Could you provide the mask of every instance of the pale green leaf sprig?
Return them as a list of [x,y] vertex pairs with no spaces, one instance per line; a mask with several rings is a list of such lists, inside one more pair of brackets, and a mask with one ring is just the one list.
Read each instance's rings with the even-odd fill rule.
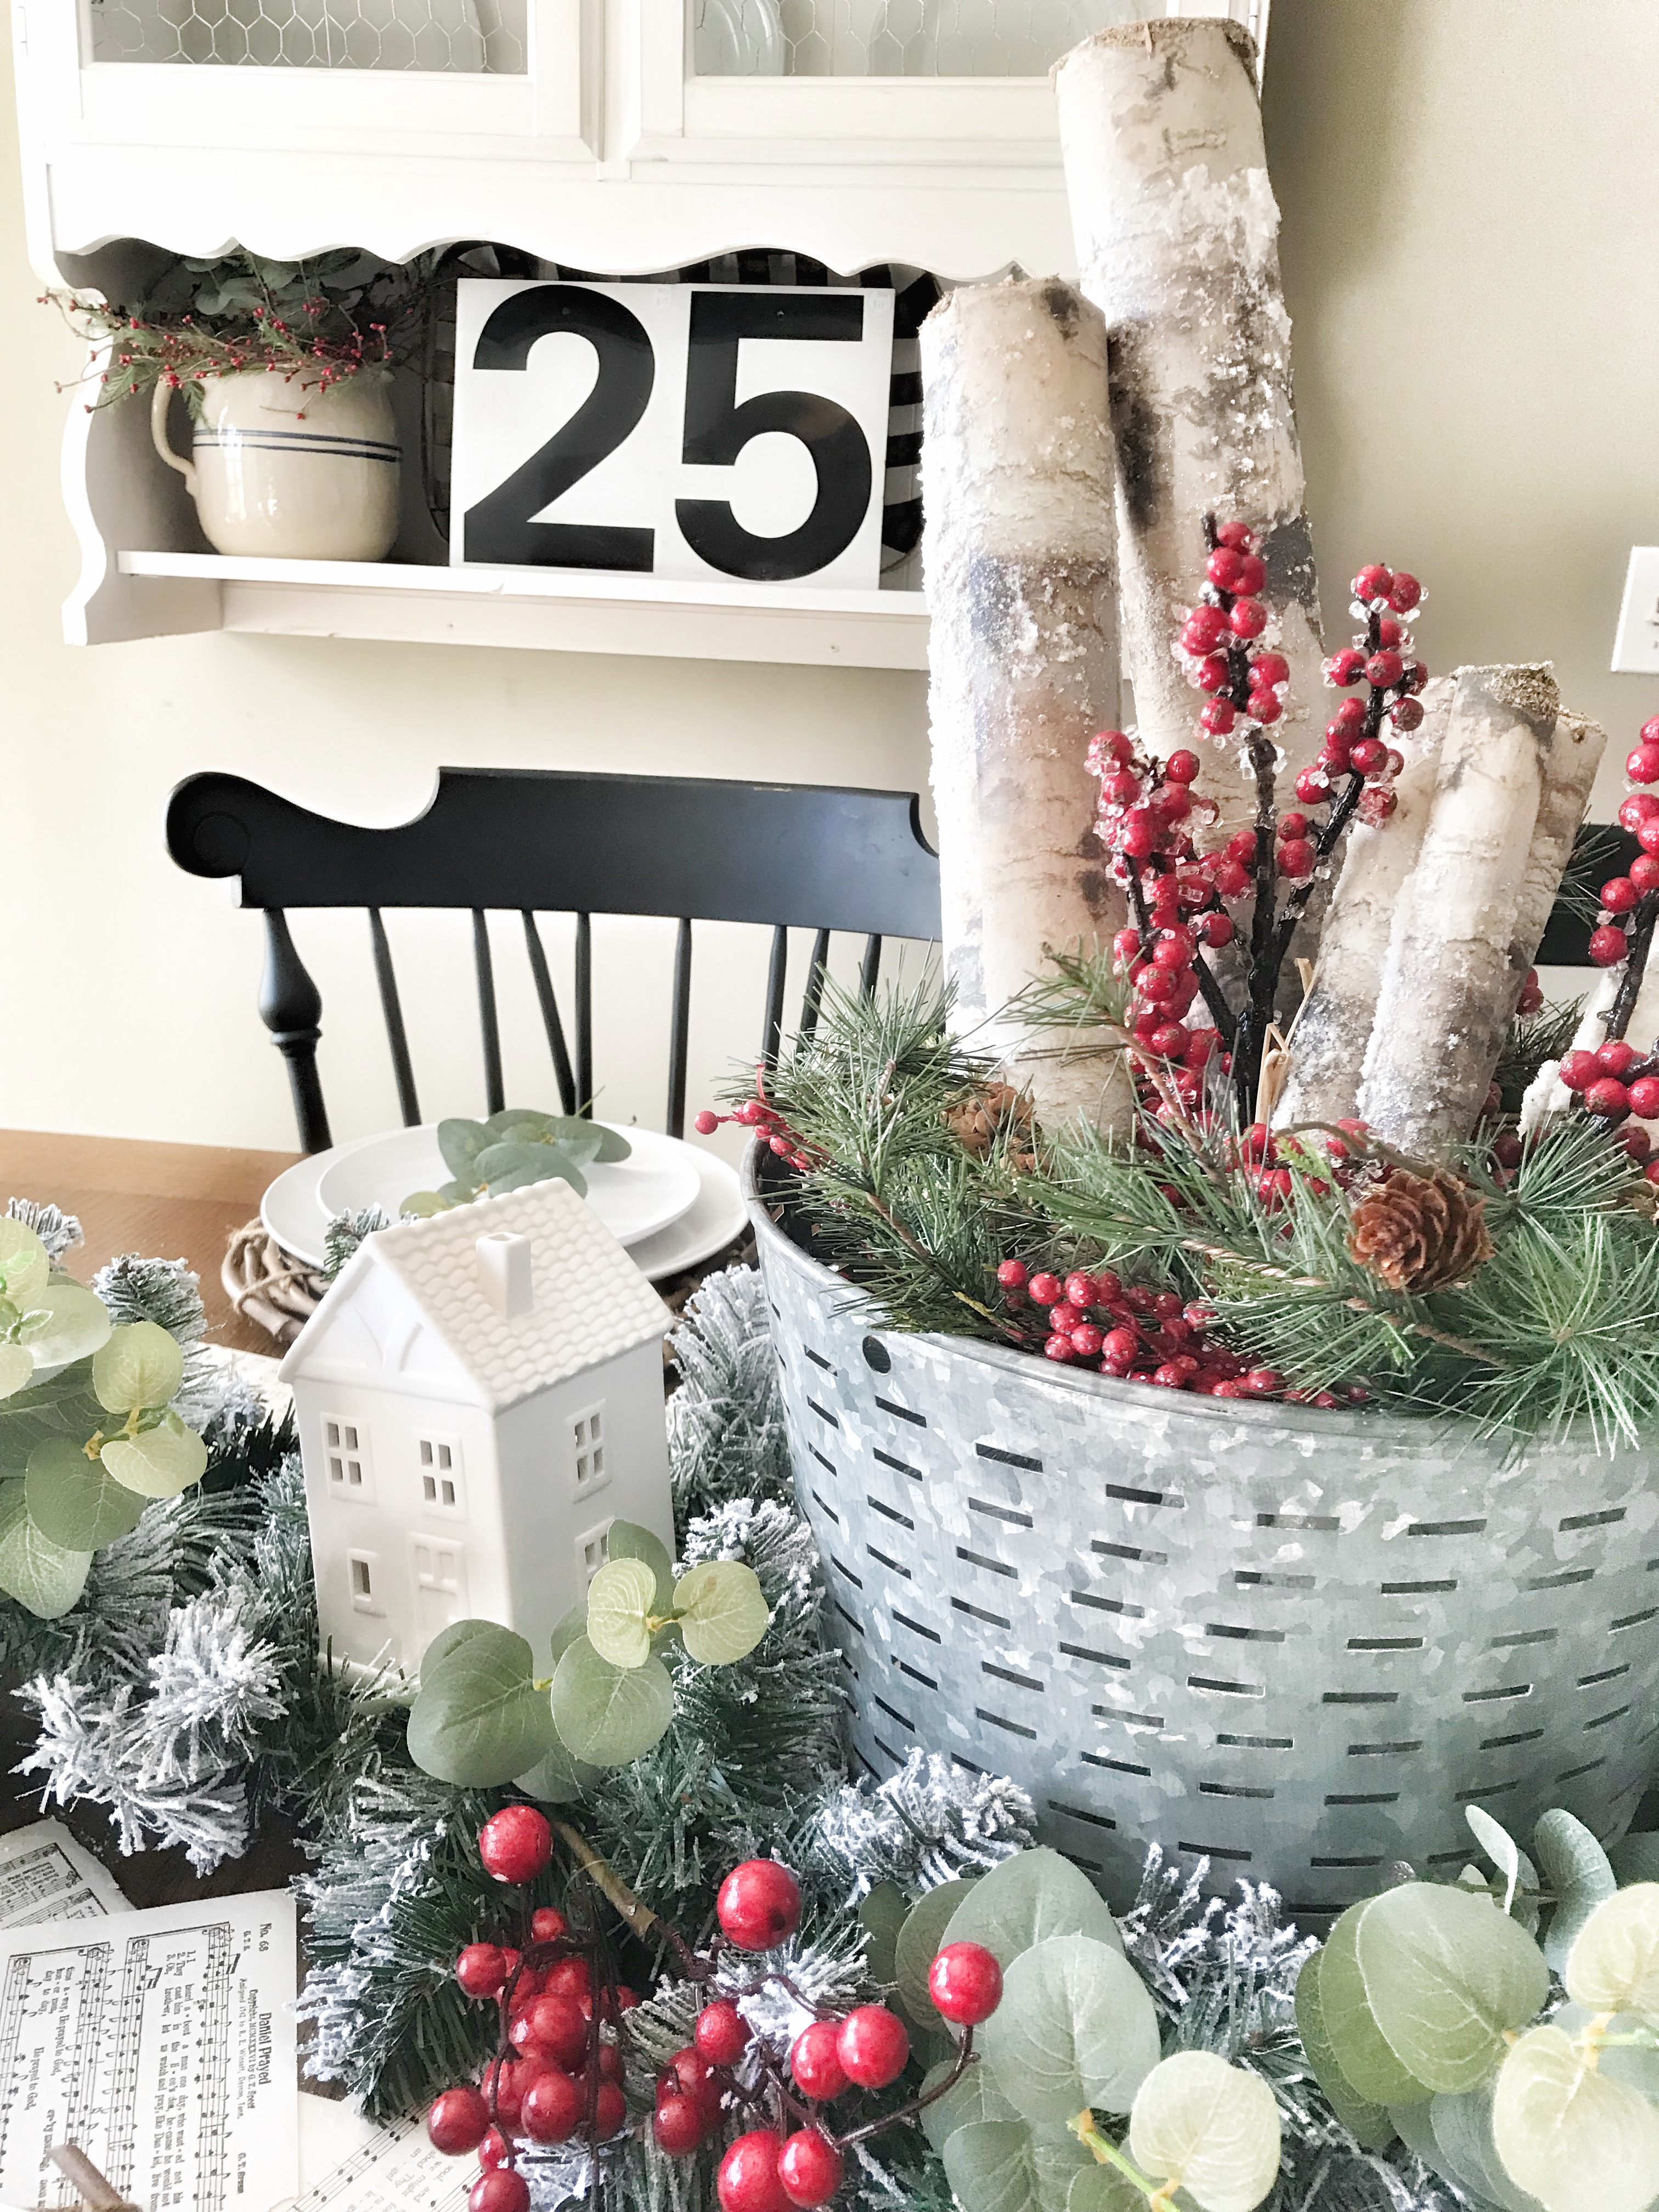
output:
[[[1521,2212],[1646,2212],[1659,2201],[1659,1881],[1638,1881],[1620,1890],[1606,1853],[1584,1826],[1559,1809],[1545,1815],[1532,1837],[1544,1889],[1528,1859],[1488,1814],[1471,1812],[1470,1825],[1498,1875],[1492,1886],[1471,1866],[1451,1887],[1412,1881],[1349,1908],[1301,1972],[1296,1999],[1297,2021],[1311,2068],[1340,2116],[1367,2148],[1381,2148],[1396,2133],[1438,2173],[1477,2200]],[[1570,2002],[1546,2021],[1553,1966],[1564,1978]],[[1632,1857],[1647,1864],[1646,1838],[1637,1838]],[[1530,1931],[1547,1914],[1541,1949]]]
[[586,1597],[554,1632],[551,1674],[539,1679],[526,1639],[493,1623],[467,1620],[446,1630],[426,1651],[407,1735],[411,1758],[439,1779],[468,1786],[489,1787],[515,1780],[530,1793],[556,1802],[580,1796],[585,1773],[630,1764],[658,1744],[674,1718],[674,1682],[661,1655],[677,1641],[697,1665],[729,1665],[748,1656],[765,1634],[772,1619],[756,1573],[743,1562],[701,1562],[677,1581],[667,1547],[651,1530],[618,1520],[609,1530],[610,1558],[593,1577]]
[[894,1955],[901,2007],[927,2033],[945,2028],[926,1997],[926,1965],[945,1944],[974,1941],[993,1952],[1004,1971],[1002,2001],[982,2025],[976,2056],[951,2087],[951,2061],[939,2059],[924,2081],[922,2123],[965,2212],[1171,2212],[1176,2203],[1203,2212],[1250,2212],[1270,2194],[1279,2169],[1280,2127],[1275,2099],[1265,2081],[1211,2052],[1187,2051],[1161,2059],[1158,2014],[1106,1905],[1083,1873],[1054,1850],[1042,1849],[1015,1853],[985,1876],[927,1892],[900,1928]]
[[404,1199],[401,1212],[425,1217],[493,1194],[497,1195],[554,1177],[567,1181],[580,1197],[588,1188],[581,1169],[592,1163],[617,1163],[629,1158],[631,1145],[619,1132],[585,1117],[556,1115],[526,1109],[507,1109],[480,1122],[453,1117],[438,1124],[438,1147],[453,1178],[433,1191],[416,1191]]
[[33,1382],[38,1370],[59,1368],[96,1351],[111,1335],[111,1319],[100,1299],[68,1275],[54,1270],[45,1244],[33,1231],[17,1219],[0,1216],[0,1400],[12,1396]]

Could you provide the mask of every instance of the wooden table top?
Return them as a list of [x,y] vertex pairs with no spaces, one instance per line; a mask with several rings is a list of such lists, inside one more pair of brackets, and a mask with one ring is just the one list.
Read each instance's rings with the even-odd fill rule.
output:
[[199,1279],[210,1340],[238,1350],[270,1353],[278,1349],[262,1328],[236,1315],[222,1287],[220,1272],[230,1233],[257,1217],[263,1192],[275,1177],[302,1156],[295,1153],[10,1130],[0,1132],[0,1205],[14,1195],[56,1205],[81,1219],[87,1242],[65,1255],[64,1265],[84,1281],[112,1256],[126,1253],[185,1260]]

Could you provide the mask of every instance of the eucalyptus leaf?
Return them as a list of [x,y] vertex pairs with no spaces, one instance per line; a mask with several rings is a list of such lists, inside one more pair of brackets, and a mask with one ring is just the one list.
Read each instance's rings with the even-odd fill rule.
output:
[[1372,1899],[1348,1908],[1338,1919],[1319,1955],[1318,2001],[1326,2033],[1337,2065],[1357,2094],[1370,2105],[1394,2108],[1425,2101],[1432,2093],[1406,2066],[1384,2038],[1371,2009],[1357,1956],[1356,1936],[1362,1917],[1377,1899]]
[[642,1666],[651,1655],[651,1632],[648,1620],[657,1585],[653,1569],[640,1558],[611,1559],[598,1571],[589,1586],[586,1634],[593,1650],[613,1667],[629,1670]]
[[48,1439],[64,1438],[78,1446],[86,1443],[104,1423],[104,1411],[91,1390],[91,1359],[88,1357],[58,1375],[35,1382],[27,1393],[8,1398],[0,1395],[0,1473],[22,1474],[32,1450]]
[[928,1975],[952,1917],[971,1890],[972,1881],[958,1880],[942,1884],[925,1893],[907,1916],[896,1942],[895,1966],[898,1993],[910,2015],[923,2025],[943,2033],[944,2022],[928,1992]]
[[626,1559],[642,1560],[652,1568],[656,1581],[651,1610],[659,1614],[665,1614],[673,1602],[674,1580],[672,1560],[666,1547],[654,1532],[641,1525],[618,1519],[610,1525],[607,1555],[611,1561]]
[[578,1802],[590,1793],[600,1778],[599,1771],[573,1758],[556,1735],[554,1741],[538,1764],[526,1773],[514,1778],[515,1787],[543,1803],[564,1804]]
[[145,1498],[114,1479],[100,1460],[88,1461],[84,1452],[66,1439],[55,1439],[37,1447],[28,1462],[25,1492],[30,1518],[46,1537],[69,1549],[94,1551],[135,1528],[145,1509]]
[[748,1655],[761,1641],[772,1619],[759,1580],[751,1568],[737,1561],[711,1560],[696,1565],[675,1585],[674,1601],[688,1656],[701,1664],[731,1664]]
[[9,1398],[25,1389],[33,1380],[35,1370],[33,1357],[23,1345],[8,1341],[0,1343],[0,1399]]
[[176,1395],[183,1381],[184,1353],[175,1339],[156,1322],[143,1320],[115,1328],[93,1358],[92,1379],[95,1395],[106,1411],[123,1414],[166,1407]]
[[[920,2116],[921,2127],[934,2151],[942,2154],[948,2138],[960,2128],[983,2121],[1018,2119],[1015,2106],[999,2090],[992,2068],[981,2058],[969,2063],[960,2079],[942,2096],[924,2106]],[[947,2057],[931,2069],[924,2077],[921,2094],[927,2098],[953,2070],[955,2059]]]
[[18,1334],[37,1367],[61,1367],[100,1350],[112,1337],[112,1325],[109,1310],[94,1292],[65,1275],[52,1278],[30,1304]]
[[102,1444],[102,1465],[117,1482],[148,1499],[174,1498],[199,1480],[207,1467],[208,1449],[199,1435],[185,1425],[176,1413],[167,1412],[159,1424],[131,1437],[116,1437]]
[[1091,2156],[1077,2139],[1060,2129],[1037,2130],[1018,2119],[972,2123],[957,2130],[948,2138],[943,2155],[946,2176],[963,2212],[1065,2212],[1073,2177],[1093,2166]]
[[568,1610],[556,1626],[550,1641],[551,1664],[555,1668],[567,1650],[586,1634],[587,1604],[585,1597]]
[[51,1274],[51,1259],[40,1237],[23,1223],[7,1216],[0,1216],[0,1296],[22,1311],[36,1303]]
[[480,1154],[495,1141],[495,1134],[488,1125],[459,1118],[441,1120],[436,1133],[439,1151],[452,1176],[459,1181],[476,1182],[475,1164]]
[[891,1881],[875,1885],[859,1905],[858,1917],[866,1931],[866,1971],[869,1979],[879,1985],[892,1984],[896,1978],[896,1939],[910,1909],[903,1892]]
[[1145,2195],[1119,2168],[1103,2164],[1092,2166],[1078,2174],[1072,2182],[1066,2201],[1066,2212],[1145,2212],[1148,2201]]
[[471,1620],[453,1624],[427,1650],[422,1662],[420,1687],[407,1727],[408,1750],[416,1765],[441,1781],[472,1789],[499,1786],[534,1767],[556,1741],[545,1692],[535,1688],[533,1656],[526,1639],[494,1622]]
[[1659,2113],[1638,2091],[1584,2067],[1566,2035],[1553,2025],[1532,2028],[1510,2048],[1498,2076],[1492,2125],[1496,2148],[1510,2179],[1536,2197],[1548,2212],[1646,2212],[1659,2194]]
[[93,1559],[92,1551],[59,1546],[40,1531],[28,1514],[22,1482],[6,1485],[11,1494],[0,1500],[0,1589],[38,1618],[56,1619],[68,1612],[81,1596]]
[[1357,1926],[1356,1948],[1366,1996],[1378,2029],[1403,2066],[1432,2091],[1454,2094],[1472,2088],[1485,2078],[1504,2051],[1506,2034],[1529,2022],[1548,1998],[1549,1974],[1535,1943],[1489,1900],[1438,1886],[1414,1882],[1389,1891],[1366,1904]]
[[584,1636],[573,1644],[559,1659],[551,1689],[552,1712],[560,1738],[574,1757],[599,1768],[629,1765],[654,1746],[666,1731],[673,1715],[672,1680],[659,1660],[649,1657],[641,1667],[623,1669],[610,1664]]
[[1130,2117],[1129,2150],[1133,2160],[1151,2179],[1178,2184],[1205,2212],[1251,2212],[1272,2190],[1280,2162],[1281,2135],[1277,2104],[1268,2083],[1210,2051],[1186,2050],[1156,2064],[1136,2094]]
[[1082,1934],[1122,1952],[1122,1939],[1109,1907],[1084,1873],[1056,1851],[1045,1847],[1014,1853],[979,1881],[951,1923],[951,1940],[976,1942],[991,1951],[1006,1973],[1015,1958],[1040,1942],[1060,1935]]
[[1395,2137],[1396,2127],[1385,2107],[1363,2096],[1344,2073],[1325,2025],[1319,1976],[1325,1953],[1322,1949],[1307,1959],[1299,1973],[1295,1992],[1296,2025],[1314,2075],[1339,2118],[1365,2149],[1380,2150]]
[[410,1214],[421,1218],[430,1218],[447,1209],[447,1201],[434,1191],[421,1190],[408,1194],[400,1201],[399,1214]]
[[1659,1832],[1630,1833],[1609,1849],[1608,1856],[1619,1881],[1627,1883],[1659,1880]]
[[544,1149],[553,1149],[580,1168],[598,1159],[604,1148],[604,1134],[596,1123],[583,1122],[574,1130],[561,1135],[556,1139],[544,1139]]
[[629,1140],[618,1131],[606,1124],[580,1117],[545,1115],[545,1137],[568,1148],[574,1138],[589,1134],[598,1138],[597,1150],[590,1156],[603,1164],[617,1164],[630,1157],[633,1149]]
[[980,2029],[981,2049],[995,2070],[999,2086],[1026,2118],[1035,2122],[1063,2123],[1086,2106],[1127,2112],[1141,2082],[1159,2060],[1159,2040],[1156,2013],[1144,1985],[1121,1951],[1088,1936],[1067,1935],[1046,1939],[1020,1954],[1006,1971],[1002,2001]]
[[1501,1825],[1479,1806],[1471,1804],[1465,1808],[1466,1820],[1483,1850],[1506,1880],[1502,1909],[1507,1916],[1511,1911],[1520,1876],[1520,1856],[1518,1846]]
[[1585,1922],[1567,1960],[1564,1978],[1570,1997],[1595,2012],[1632,2011],[1650,2021],[1659,2021],[1659,1883],[1640,1882],[1624,1888],[1596,1906]]
[[1558,1901],[1541,1946],[1547,1963],[1558,1974],[1562,1974],[1579,1934],[1596,1906],[1613,1895],[1618,1883],[1606,1853],[1589,1828],[1562,1808],[1547,1812],[1534,1828],[1534,1847],[1546,1881]]
[[1494,2204],[1502,2212],[1540,2212],[1539,2200],[1510,2177],[1498,2151],[1492,2132],[1492,2085],[1483,2084],[1480,2088],[1455,2096],[1437,2094],[1427,2106],[1414,2109],[1427,2118],[1431,2147],[1422,2153],[1435,2171],[1480,2203]]
[[479,1181],[497,1194],[556,1177],[567,1181],[582,1196],[587,1187],[576,1163],[558,1147],[538,1144],[528,1144],[509,1139],[489,1146],[478,1155],[474,1171]]

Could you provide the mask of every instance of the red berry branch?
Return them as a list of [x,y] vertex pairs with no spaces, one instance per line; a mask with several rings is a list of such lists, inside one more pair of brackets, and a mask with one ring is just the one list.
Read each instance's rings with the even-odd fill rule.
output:
[[[732,2123],[749,2122],[723,2151],[716,2182],[721,2212],[782,2212],[827,2204],[839,2190],[849,2148],[913,2118],[956,2083],[974,2061],[973,2031],[1000,2002],[1003,1977],[994,1955],[974,1942],[948,1945],[933,1959],[928,1988],[938,2011],[963,2031],[954,2066],[935,2088],[874,2119],[837,2133],[826,2108],[854,2087],[879,2091],[897,2081],[910,2060],[908,2033],[900,2016],[883,2004],[860,2005],[843,2015],[807,1996],[780,1968],[760,1963],[752,1977],[734,1974],[732,1952],[762,1958],[794,1934],[802,1913],[799,1882],[775,1859],[748,1860],[726,1875],[715,1901],[720,1936],[701,1954],[640,1902],[572,1833],[576,1855],[634,1929],[665,1939],[679,1975],[709,1990],[688,2044],[658,2073],[651,2128],[658,2148],[672,2157],[690,2156]],[[555,1907],[530,1912],[521,1943],[473,1942],[457,1957],[455,1978],[467,1996],[496,2004],[501,2032],[481,2082],[447,2088],[428,2109],[428,2133],[441,2151],[477,2154],[481,2171],[469,2197],[469,2212],[528,2212],[532,2195],[519,2161],[526,2147],[578,2141],[592,2150],[645,2124],[629,2107],[624,2084],[635,1992],[596,1981],[597,1944],[583,1941]],[[516,1803],[491,1817],[478,1835],[485,1869],[507,1885],[532,1883],[550,1863],[554,1827],[535,1808]],[[815,2018],[785,2049],[744,2014],[743,2001],[778,1990]]]
[[[1218,1042],[1242,1125],[1255,1117],[1280,974],[1319,875],[1353,816],[1380,825],[1395,809],[1392,783],[1404,762],[1382,738],[1384,718],[1402,732],[1420,725],[1425,667],[1412,656],[1413,640],[1401,618],[1421,602],[1421,587],[1412,575],[1370,563],[1353,580],[1363,635],[1324,664],[1328,682],[1346,690],[1364,681],[1369,695],[1344,698],[1329,724],[1317,763],[1296,778],[1299,811],[1278,814],[1276,780],[1283,758],[1267,732],[1282,715],[1289,664],[1264,641],[1271,618],[1256,594],[1267,570],[1245,525],[1206,521],[1209,554],[1203,599],[1188,613],[1176,647],[1196,688],[1208,695],[1200,715],[1200,740],[1236,748],[1255,787],[1255,823],[1214,850],[1198,851],[1194,832],[1218,816],[1213,799],[1194,790],[1203,766],[1197,753],[1179,750],[1161,763],[1144,754],[1124,732],[1103,732],[1091,743],[1090,766],[1101,782],[1099,830],[1135,921],[1116,940],[1116,951],[1134,987],[1130,1014],[1136,1040],[1169,1066],[1169,1080],[1184,1106],[1197,1106]],[[1239,930],[1226,908],[1251,901],[1240,1004],[1234,1006],[1206,955],[1234,943]],[[1186,1027],[1181,1018],[1201,994],[1214,1029]]]

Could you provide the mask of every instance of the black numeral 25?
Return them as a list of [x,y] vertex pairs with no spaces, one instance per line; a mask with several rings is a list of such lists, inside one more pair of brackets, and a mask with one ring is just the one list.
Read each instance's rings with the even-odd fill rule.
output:
[[[720,573],[750,580],[788,580],[823,568],[849,546],[867,512],[873,474],[868,443],[853,416],[827,397],[794,391],[769,392],[736,404],[739,341],[748,339],[812,339],[860,343],[863,334],[865,299],[856,293],[789,294],[697,292],[691,301],[683,453],[685,463],[731,466],[750,440],[769,430],[793,435],[805,446],[816,470],[816,495],[811,511],[797,530],[769,538],[743,530],[727,502],[698,498],[676,501],[677,521],[693,551]],[[568,331],[590,341],[599,356],[596,383],[586,400],[554,437],[464,515],[463,557],[481,562],[652,572],[655,532],[648,528],[538,521],[531,519],[594,469],[637,428],[652,394],[656,363],[647,333],[636,317],[617,299],[576,285],[548,284],[514,294],[491,313],[477,343],[472,366],[478,370],[522,371],[537,340]]]

